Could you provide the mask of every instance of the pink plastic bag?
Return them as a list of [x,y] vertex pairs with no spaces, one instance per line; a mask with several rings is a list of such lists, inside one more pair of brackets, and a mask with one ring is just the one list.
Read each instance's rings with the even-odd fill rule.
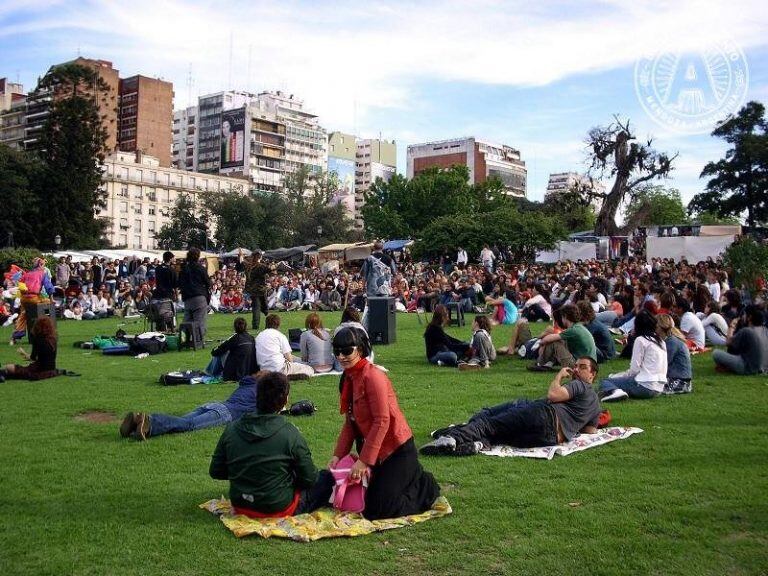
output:
[[334,478],[335,484],[332,499],[334,507],[341,511],[357,513],[362,513],[365,507],[365,493],[367,486],[367,474],[364,474],[362,481],[354,481],[349,478],[349,473],[352,467],[357,462],[357,457],[351,454],[348,454],[337,462],[336,467],[329,469]]

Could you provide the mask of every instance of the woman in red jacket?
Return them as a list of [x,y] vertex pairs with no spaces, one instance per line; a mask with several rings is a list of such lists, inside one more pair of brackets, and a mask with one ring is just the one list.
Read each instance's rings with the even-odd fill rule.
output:
[[363,515],[370,520],[396,517],[424,512],[430,508],[441,491],[433,476],[421,467],[411,431],[399,407],[393,387],[386,374],[367,360],[371,350],[370,340],[363,331],[353,328],[343,328],[333,337],[333,351],[344,371],[340,384],[340,410],[346,417],[329,467],[334,467],[340,458],[349,453],[355,441],[359,459],[349,472],[352,481],[361,481],[365,475],[370,476]]

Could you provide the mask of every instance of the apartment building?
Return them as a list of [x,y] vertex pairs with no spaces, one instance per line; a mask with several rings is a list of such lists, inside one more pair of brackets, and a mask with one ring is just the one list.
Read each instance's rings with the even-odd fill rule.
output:
[[247,183],[242,180],[215,175],[192,172],[162,166],[157,158],[140,153],[116,152],[106,157],[103,184],[106,194],[106,205],[97,215],[107,219],[106,237],[111,246],[132,249],[161,249],[153,235],[165,224],[169,222],[172,210],[179,195],[186,194],[196,203],[200,202],[201,192],[228,193],[247,193]]
[[170,167],[172,143],[171,132],[171,122],[173,111],[173,87],[172,83],[139,75],[119,80],[119,103],[118,116],[119,120],[118,147],[119,151],[134,152],[138,151],[158,158],[161,166]]
[[198,125],[197,120],[198,116],[197,111],[197,106],[192,106],[185,109],[178,110],[173,113],[172,136],[172,145],[171,166],[178,169],[192,171],[198,171],[197,166],[197,134]]
[[[604,193],[605,189],[604,185],[600,182],[592,179],[586,175],[575,172],[563,172],[559,173],[550,173],[546,191],[546,195],[562,193],[574,190],[578,190],[583,192],[590,191],[597,193]],[[599,197],[593,197],[590,202],[595,210],[599,211],[602,201]]]
[[[95,70],[106,86],[97,96],[96,101],[106,134],[106,151],[124,150],[133,152],[138,151],[154,154],[163,166],[170,166],[173,88],[171,83],[139,75],[120,80],[119,71],[108,61],[80,57],[66,64],[78,64]],[[53,103],[65,94],[65,86],[57,86],[49,89],[36,91],[25,98],[23,104],[15,103],[12,111],[0,112],[0,126],[14,126],[15,130],[0,130],[0,142],[31,150],[37,148],[41,131],[50,114]],[[18,139],[18,124],[23,125],[24,134],[20,146]],[[81,93],[93,93],[93,86],[81,86]]]
[[396,144],[394,140],[390,142],[385,140],[377,139],[359,139],[357,143],[355,177],[355,198],[354,227],[362,230],[363,222],[361,210],[365,203],[364,198],[373,183],[379,178],[388,183],[396,172]]
[[23,92],[23,87],[21,84],[9,82],[6,78],[0,78],[0,141],[9,146],[16,149],[23,149],[24,131],[24,113],[26,106],[26,96]]
[[469,170],[469,184],[478,184],[486,181],[490,178],[498,178],[503,184],[508,195],[525,198],[527,191],[527,170],[519,151],[509,146],[491,143],[472,137],[467,137],[412,145],[407,148],[407,177],[411,178],[430,167],[447,168],[456,165],[466,166]]

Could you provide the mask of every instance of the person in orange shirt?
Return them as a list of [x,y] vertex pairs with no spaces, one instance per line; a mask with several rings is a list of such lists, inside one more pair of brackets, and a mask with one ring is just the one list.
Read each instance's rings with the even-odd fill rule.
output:
[[340,411],[346,417],[328,468],[333,468],[342,457],[349,453],[355,442],[359,458],[349,472],[350,480],[354,482],[369,478],[363,515],[369,520],[398,517],[424,512],[430,508],[440,493],[440,488],[431,473],[425,471],[420,464],[411,429],[399,407],[392,384],[385,373],[367,360],[372,348],[365,332],[356,328],[344,327],[335,334],[332,342],[334,354],[344,371],[340,384]]

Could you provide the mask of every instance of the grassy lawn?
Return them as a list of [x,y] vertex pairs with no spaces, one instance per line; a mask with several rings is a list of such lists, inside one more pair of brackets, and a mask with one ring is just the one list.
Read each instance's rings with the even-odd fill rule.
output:
[[[305,544],[254,537],[238,540],[197,504],[227,492],[226,483],[209,479],[207,465],[221,429],[160,437],[141,443],[121,439],[116,428],[128,409],[182,414],[205,401],[226,399],[235,384],[162,387],[157,382],[158,374],[180,368],[204,368],[210,351],[169,353],[140,360],[72,348],[72,342],[116,331],[117,319],[89,322],[60,321],[59,366],[83,373],[81,378],[62,377],[37,383],[10,381],[0,386],[0,574],[186,575],[490,574],[765,574],[768,570],[768,398],[768,377],[739,378],[714,373],[710,355],[694,357],[694,394],[611,405],[615,424],[642,427],[645,433],[582,453],[549,461],[484,457],[421,459],[436,476],[455,511],[451,516],[411,527],[353,539],[332,539]],[[390,375],[419,446],[428,440],[428,431],[451,422],[461,422],[479,407],[522,396],[543,396],[551,375],[528,373],[521,360],[504,357],[490,370],[470,374],[426,364],[422,328],[414,315],[398,315],[397,344],[376,347],[376,361],[390,368]],[[326,377],[293,384],[291,399],[311,398],[319,409],[312,418],[292,419],[308,440],[318,467],[327,463],[343,417],[338,413],[337,378]],[[209,337],[222,338],[230,333],[233,316],[209,316]],[[97,410],[111,413],[114,418],[101,424],[77,417],[81,412]],[[302,325],[305,313],[284,313],[282,330]],[[0,348],[0,363],[18,361],[14,349],[4,344]],[[600,367],[603,375],[626,368],[626,360]],[[507,329],[492,332],[496,345],[506,344]],[[452,334],[468,339],[470,327],[449,329]],[[338,321],[338,315],[326,314],[323,321],[332,328]],[[11,331],[5,327],[0,334],[6,343]]]

